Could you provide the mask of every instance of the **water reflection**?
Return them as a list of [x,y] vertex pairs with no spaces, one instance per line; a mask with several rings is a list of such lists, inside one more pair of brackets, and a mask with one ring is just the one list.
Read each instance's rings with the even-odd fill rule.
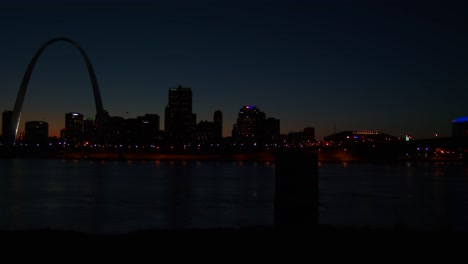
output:
[[[258,225],[271,225],[273,221],[274,163],[228,162],[167,162],[163,161],[147,162],[133,162],[119,161],[105,162],[82,160],[7,160],[0,160],[1,175],[0,180],[0,229],[33,228],[57,228],[91,232],[127,232],[134,229],[167,228],[207,228]],[[468,216],[468,168],[460,164],[443,163],[361,164],[345,163],[320,163],[320,222],[338,226],[397,227],[427,229],[449,228],[455,230],[467,230]]]

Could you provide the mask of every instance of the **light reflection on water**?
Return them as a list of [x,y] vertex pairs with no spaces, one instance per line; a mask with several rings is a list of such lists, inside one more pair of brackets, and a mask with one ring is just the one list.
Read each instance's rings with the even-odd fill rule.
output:
[[[0,229],[20,229],[43,228],[69,229],[90,232],[120,233],[138,229],[167,228],[207,228],[273,225],[274,163],[248,162],[213,162],[117,161],[2,159],[0,163]],[[369,164],[363,163],[319,163],[320,223],[341,226],[381,228],[438,229],[468,231],[468,168],[460,164],[433,163]]]

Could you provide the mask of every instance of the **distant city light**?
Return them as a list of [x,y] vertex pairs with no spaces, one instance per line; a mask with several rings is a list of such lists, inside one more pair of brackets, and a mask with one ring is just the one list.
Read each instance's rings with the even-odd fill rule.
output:
[[468,122],[468,117],[460,117],[455,119],[451,122],[453,123],[464,122]]

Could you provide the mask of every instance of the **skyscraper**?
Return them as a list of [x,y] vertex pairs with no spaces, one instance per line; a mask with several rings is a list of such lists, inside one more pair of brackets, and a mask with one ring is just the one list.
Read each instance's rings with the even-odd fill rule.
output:
[[175,142],[180,143],[185,143],[191,140],[191,137],[195,129],[194,124],[195,123],[194,116],[192,112],[192,92],[191,88],[184,88],[180,85],[176,88],[169,88],[169,100],[168,104],[165,109],[165,129],[167,133]]
[[76,144],[81,142],[83,138],[83,115],[79,113],[73,112],[71,113],[67,113],[65,116],[65,141]]
[[236,134],[241,138],[252,139],[259,135],[259,131],[261,128],[261,124],[266,117],[265,113],[260,111],[257,107],[253,106],[245,106],[240,109],[237,120],[237,130]]

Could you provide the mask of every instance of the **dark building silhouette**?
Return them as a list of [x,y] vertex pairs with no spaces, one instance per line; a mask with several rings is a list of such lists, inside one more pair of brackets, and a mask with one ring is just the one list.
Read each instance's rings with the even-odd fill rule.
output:
[[107,124],[108,131],[107,133],[108,143],[111,145],[121,145],[130,146],[151,145],[158,141],[160,132],[159,126],[160,118],[158,114],[146,114],[143,116],[139,116],[136,118],[131,118],[125,119],[122,117],[117,116],[109,117]]
[[190,128],[191,130],[195,129],[197,122],[197,115],[194,113],[192,113],[192,123]]
[[140,134],[142,142],[140,143],[148,145],[149,144],[153,144],[158,141],[159,134],[160,130],[160,119],[159,115],[155,114],[146,114],[143,116],[138,116],[137,118],[139,122],[140,130]]
[[87,119],[83,121],[83,141],[92,142],[96,141],[95,140],[95,127],[94,122],[91,118],[87,118]]
[[141,142],[140,127],[140,123],[138,119],[136,118],[129,118],[123,120],[124,128],[124,132],[123,139],[124,139],[123,143],[126,145],[139,145]]
[[299,147],[310,146],[311,144],[316,142],[315,137],[315,129],[311,127],[306,127],[308,128],[304,128],[304,130],[299,132],[292,132],[288,133],[286,137],[284,139],[287,144],[294,147]]
[[119,145],[124,143],[124,118],[122,117],[117,116],[113,116],[108,118],[107,123],[107,135],[108,143],[112,145]]
[[356,130],[352,131],[344,131],[331,135],[324,137],[324,141],[330,143],[334,145],[346,145],[360,143],[384,143],[398,140],[398,138],[378,131],[370,130]]
[[232,135],[232,137],[231,135],[232,139],[238,139],[240,138],[239,133],[238,126],[236,122],[234,125],[233,123],[233,127],[231,131]]
[[109,141],[109,134],[110,128],[108,127],[110,122],[111,117],[108,111],[107,110],[103,110],[102,116],[100,118],[98,112],[95,116],[94,125],[94,131],[95,135],[94,140],[95,138],[95,143],[102,144],[110,144]]
[[274,141],[279,139],[280,133],[280,120],[271,117],[266,119],[266,114],[254,106],[245,106],[240,109],[237,120],[237,122],[233,127],[233,138],[242,142],[246,142],[259,143],[273,143]]
[[255,139],[259,134],[261,127],[262,122],[266,119],[265,113],[260,111],[257,107],[253,106],[245,106],[240,109],[238,116],[236,126],[234,127],[235,133],[234,131],[233,137],[237,137],[243,139]]
[[452,121],[452,136],[453,140],[456,145],[468,145],[468,117],[459,117],[461,118],[457,118]]
[[195,128],[196,120],[196,116],[192,112],[192,92],[191,88],[184,88],[180,85],[176,88],[170,88],[168,93],[169,97],[169,102],[165,109],[165,129],[168,136],[176,143],[185,143],[191,141]]
[[60,130],[60,137],[61,141],[65,141],[66,139],[66,129],[64,128]]
[[67,113],[65,116],[65,140],[66,142],[76,144],[82,142],[83,138],[83,115],[79,113],[73,112],[71,113]]
[[396,161],[403,157],[407,158],[412,155],[411,150],[414,147],[400,140],[396,137],[374,130],[355,130],[353,131],[344,131],[324,137],[325,146],[322,150],[324,155],[332,155],[337,157],[357,159],[357,160],[378,161]]
[[213,143],[217,142],[219,138],[218,137],[217,132],[218,134],[217,128],[217,124],[213,122],[205,121],[200,121],[197,126],[197,141],[200,143]]
[[31,144],[46,144],[48,140],[48,127],[49,127],[47,122],[39,121],[29,121],[25,123],[25,137],[24,139],[26,143]]
[[215,136],[216,140],[221,140],[222,138],[223,133],[222,129],[223,123],[223,119],[222,112],[219,110],[218,110],[214,112],[214,118],[213,118],[215,126]]
[[11,126],[12,120],[13,111],[5,110],[2,115],[2,135],[3,139],[6,139],[8,136],[11,130]]
[[213,122],[205,121],[201,121],[197,124],[196,129],[197,141],[200,143],[209,143],[213,144],[216,143],[220,143],[222,139],[222,112],[218,110],[214,112],[213,118]]
[[280,120],[271,117],[261,121],[259,130],[260,132],[259,137],[266,143],[270,143],[278,139],[280,135]]
[[315,135],[315,128],[311,127],[305,127],[303,131],[304,135],[304,139],[308,142],[316,142]]

